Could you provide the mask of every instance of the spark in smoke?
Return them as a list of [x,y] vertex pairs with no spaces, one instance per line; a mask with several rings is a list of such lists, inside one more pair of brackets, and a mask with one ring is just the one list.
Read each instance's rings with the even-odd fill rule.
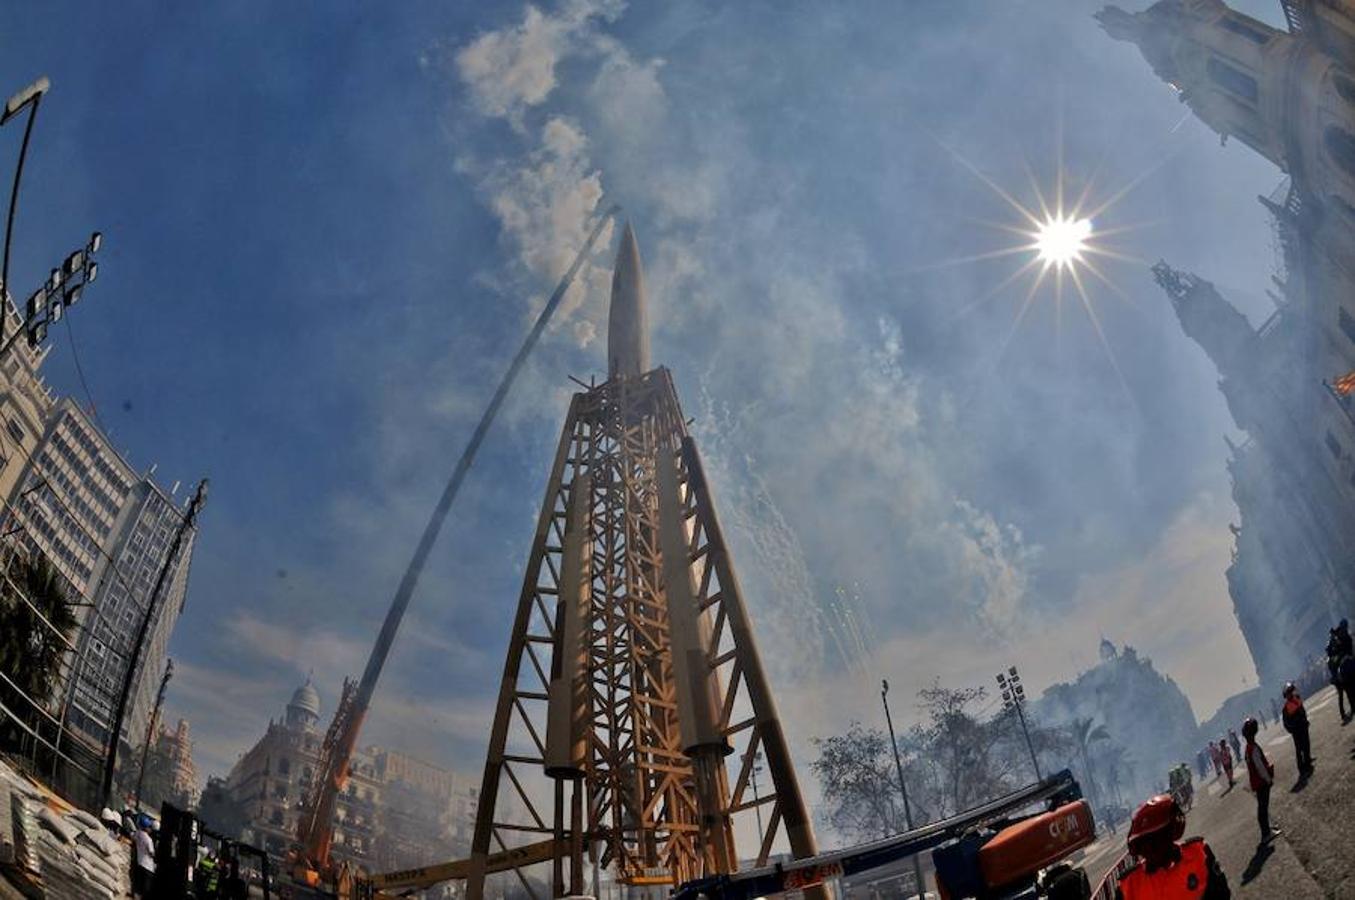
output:
[[1002,199],[1015,216],[1013,221],[979,223],[1016,237],[1016,242],[989,252],[943,261],[940,267],[1012,256],[1026,257],[1015,270],[961,312],[967,312],[999,295],[1003,290],[1023,278],[1028,278],[1025,293],[1001,348],[1005,351],[1038,296],[1052,295],[1056,318],[1060,322],[1067,285],[1071,284],[1074,293],[1127,396],[1131,392],[1104,331],[1090,285],[1092,280],[1133,305],[1131,301],[1102,268],[1108,260],[1144,262],[1115,250],[1107,239],[1138,226],[1101,227],[1102,217],[1149,173],[1145,173],[1097,203],[1091,197],[1095,175],[1087,179],[1079,195],[1071,199],[1065,196],[1066,173],[1061,158],[1057,161],[1052,197],[1043,190],[1027,165],[1033,206],[1023,202],[951,148],[946,148],[952,157]]

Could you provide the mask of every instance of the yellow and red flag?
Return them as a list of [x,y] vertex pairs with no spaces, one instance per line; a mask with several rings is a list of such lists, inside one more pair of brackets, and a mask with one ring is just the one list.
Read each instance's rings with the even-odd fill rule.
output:
[[1351,371],[1335,379],[1332,383],[1332,388],[1337,395],[1343,397],[1355,393],[1355,371]]

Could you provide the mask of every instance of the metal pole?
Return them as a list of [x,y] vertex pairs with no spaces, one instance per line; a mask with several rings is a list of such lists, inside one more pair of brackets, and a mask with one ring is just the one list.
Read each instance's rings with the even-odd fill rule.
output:
[[759,789],[757,777],[762,768],[758,763],[762,755],[758,752],[753,758],[751,770],[751,778],[755,802],[755,809],[759,839],[761,840],[763,836],[763,821],[761,815],[761,809]]
[[[882,680],[881,696],[891,740],[904,808],[906,826],[911,831],[913,827],[910,805],[904,775],[887,697],[889,688],[887,680]],[[925,897],[925,883],[919,856],[915,854],[913,860],[915,873],[917,896],[921,900]]]
[[[0,265],[0,283],[7,298],[10,294],[9,285],[9,272],[12,232],[17,206],[18,194],[34,121],[42,96],[40,92],[35,95],[31,101],[12,186],[7,218],[3,252],[3,261]],[[3,337],[6,314],[0,316],[0,338]]]
[[1024,713],[1020,701],[1013,704],[1018,715],[1028,749],[1037,778],[1037,782],[1043,780],[1037,756],[1034,750]]
[[134,798],[133,808],[139,811],[146,765],[152,737],[155,732],[167,687],[173,671],[172,660],[167,660],[166,666],[157,695],[156,703],[148,723],[146,735],[144,740]]
[[119,742],[123,723],[135,678],[142,648],[156,609],[156,601],[177,555],[185,534],[194,524],[197,515],[205,501],[208,480],[203,479],[198,485],[194,496],[176,532],[149,598],[129,657],[110,736],[101,790],[103,805],[107,806],[111,795]]

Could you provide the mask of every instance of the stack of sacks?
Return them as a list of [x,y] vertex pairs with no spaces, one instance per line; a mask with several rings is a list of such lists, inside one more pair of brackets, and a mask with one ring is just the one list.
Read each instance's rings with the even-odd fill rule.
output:
[[25,893],[54,900],[123,900],[130,892],[130,846],[112,836],[96,817],[50,798],[30,782],[0,765],[0,854],[9,846],[10,859],[0,856],[0,863],[14,868],[25,885]]
[[63,815],[45,806],[38,814],[39,831],[36,844],[45,896],[54,900],[120,900],[128,891],[128,872],[129,858],[126,848],[108,838],[104,827],[95,819],[80,811]]
[[38,831],[36,815],[42,803],[41,794],[23,781],[17,779],[9,782],[11,823],[14,847],[14,865],[27,875],[35,876],[39,875],[39,864],[33,844]]
[[13,819],[11,809],[11,789],[7,779],[0,777],[0,866],[14,864],[15,859]]

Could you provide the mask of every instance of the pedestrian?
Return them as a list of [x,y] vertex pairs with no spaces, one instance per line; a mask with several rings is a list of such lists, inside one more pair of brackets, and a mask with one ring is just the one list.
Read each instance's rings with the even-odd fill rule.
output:
[[1355,664],[1352,660],[1355,656],[1355,649],[1352,645],[1352,638],[1347,620],[1343,619],[1335,628],[1331,629],[1327,649],[1327,661],[1331,683],[1336,687],[1339,711],[1343,724],[1355,717],[1355,682],[1351,669]]
[[1291,734],[1294,743],[1297,767],[1301,777],[1308,775],[1313,771],[1313,759],[1311,752],[1308,717],[1300,695],[1294,683],[1286,683],[1283,694],[1285,701],[1283,709],[1283,722],[1285,730]]
[[1250,718],[1243,722],[1242,730],[1247,742],[1245,756],[1249,779],[1249,786],[1256,796],[1257,806],[1257,817],[1261,835],[1260,844],[1265,845],[1281,832],[1278,828],[1272,828],[1269,817],[1270,792],[1274,782],[1274,767],[1256,740],[1259,727],[1255,719]]
[[1208,752],[1215,772],[1215,778],[1216,784],[1222,777],[1223,772],[1222,767],[1222,761],[1217,746],[1210,741],[1207,745]]
[[1185,826],[1185,815],[1170,795],[1159,795],[1148,800],[1134,813],[1127,841],[1129,852],[1138,858],[1138,863],[1119,878],[1115,897],[1119,900],[1157,900],[1161,898],[1189,898],[1201,900],[1229,900],[1231,895],[1227,880],[1209,845],[1199,836],[1181,841]]
[[1226,741],[1222,739],[1218,743],[1220,761],[1226,775],[1229,789],[1235,786],[1235,781],[1233,767],[1233,759]]
[[134,836],[134,859],[132,884],[133,896],[144,899],[148,898],[155,869],[155,846],[150,832],[151,822],[149,817],[143,814],[138,821],[138,826]]
[[1202,750],[1197,752],[1196,762],[1196,766],[1199,777],[1202,781],[1207,777],[1208,767],[1206,753]]
[[1239,760],[1242,758],[1242,752],[1241,743],[1235,730],[1230,729],[1228,733],[1228,740],[1232,750],[1233,758]]

